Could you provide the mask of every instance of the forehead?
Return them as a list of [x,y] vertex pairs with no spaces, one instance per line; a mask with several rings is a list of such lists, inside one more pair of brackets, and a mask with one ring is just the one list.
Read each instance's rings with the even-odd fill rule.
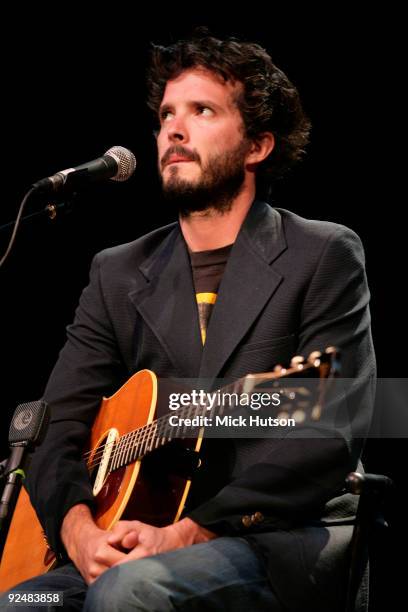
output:
[[240,83],[228,81],[224,82],[221,77],[207,70],[198,68],[188,70],[184,71],[177,77],[168,81],[166,85],[161,105],[170,105],[197,100],[203,100],[212,101],[220,106],[227,108],[236,108],[235,98],[243,86]]

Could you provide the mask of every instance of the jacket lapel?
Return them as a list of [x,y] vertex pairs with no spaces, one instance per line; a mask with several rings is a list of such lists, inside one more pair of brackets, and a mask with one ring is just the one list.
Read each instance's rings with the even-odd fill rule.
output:
[[231,252],[221,283],[207,332],[207,337],[203,352],[199,377],[212,378],[218,376],[222,368],[233,351],[248,331],[282,280],[282,276],[270,265],[287,247],[281,224],[281,216],[266,203],[255,201],[246,218]]
[[147,324],[152,330],[182,377],[196,377],[199,370],[202,353],[198,315],[190,264],[186,245],[177,224],[174,229],[166,238],[160,247],[139,267],[147,283],[141,288],[130,293],[129,297]]

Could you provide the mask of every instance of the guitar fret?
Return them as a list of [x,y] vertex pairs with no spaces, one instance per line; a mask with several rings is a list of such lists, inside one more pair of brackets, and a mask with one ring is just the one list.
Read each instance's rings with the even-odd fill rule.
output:
[[156,424],[152,423],[148,425],[146,437],[146,443],[145,447],[146,451],[147,452],[151,451],[152,446],[152,442],[155,436],[155,425]]
[[139,458],[139,433],[140,432],[136,431],[132,433],[132,452],[131,457],[132,461],[134,461]]
[[119,456],[118,461],[118,467],[122,467],[123,463],[123,455],[126,443],[126,439],[124,438],[122,438],[120,442]]
[[151,432],[150,424],[148,425],[147,425],[145,430],[144,433],[143,454],[147,454],[145,453],[149,452],[149,443]]
[[139,457],[142,457],[144,455],[145,451],[144,447],[145,443],[145,431],[143,428],[140,433],[140,441],[139,454],[138,452]]
[[162,434],[165,433],[166,429],[166,423],[163,421],[162,421],[158,429],[157,435],[160,442],[160,445],[162,445],[165,443],[166,439]]
[[139,457],[143,457],[146,453],[146,431],[145,427],[141,430],[140,435],[140,440],[139,453]]
[[140,431],[136,431],[132,433],[131,444],[132,448],[132,452],[131,456],[132,460],[135,460],[139,458],[140,452],[139,454],[139,449]]
[[133,432],[128,432],[130,433],[126,435],[126,439],[124,455],[124,465],[128,465],[131,461],[131,457],[133,448],[133,440],[134,436]]
[[130,437],[129,435],[125,435],[122,439],[122,446],[121,451],[120,466],[118,467],[122,467],[127,464],[126,463],[126,457],[129,445],[129,441]]
[[121,440],[120,438],[116,445],[113,455],[113,457],[111,471],[113,471],[116,469],[117,465],[119,448],[120,446]]
[[127,441],[127,448],[124,457],[124,464],[126,465],[130,463],[130,457],[132,450],[132,435],[130,435],[128,440]]
[[153,422],[150,426],[151,433],[150,434],[150,441],[148,445],[148,449],[150,452],[153,448],[156,436],[157,426],[157,424],[153,424]]
[[138,458],[141,458],[143,455],[143,451],[144,433],[144,429],[141,429],[138,436],[138,454],[137,452]]
[[138,451],[139,449],[138,444],[139,434],[136,429],[136,431],[132,433],[132,447],[131,460],[133,461],[138,458]]

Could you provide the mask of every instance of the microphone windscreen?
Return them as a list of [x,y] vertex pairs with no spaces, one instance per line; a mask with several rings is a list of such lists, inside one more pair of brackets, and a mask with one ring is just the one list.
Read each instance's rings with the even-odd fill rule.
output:
[[136,159],[133,153],[129,150],[123,147],[119,146],[113,146],[107,152],[106,150],[105,156],[109,156],[114,158],[118,166],[118,170],[116,175],[110,178],[112,180],[118,181],[120,182],[128,180],[134,172],[136,167]]
[[11,422],[9,432],[9,444],[12,446],[18,446],[37,445],[41,442],[48,424],[49,412],[47,403],[42,400],[20,404],[16,409]]

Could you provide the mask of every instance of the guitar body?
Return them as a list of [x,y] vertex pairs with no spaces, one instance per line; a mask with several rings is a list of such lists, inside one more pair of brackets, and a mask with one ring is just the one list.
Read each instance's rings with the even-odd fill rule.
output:
[[[175,441],[152,451],[143,458],[113,470],[108,469],[108,459],[104,469],[104,455],[121,436],[138,430],[156,419],[158,402],[158,385],[156,375],[147,369],[135,373],[111,398],[104,398],[92,429],[87,462],[96,499],[96,511],[94,515],[97,524],[104,529],[110,529],[119,519],[138,520],[157,526],[163,526],[176,521],[182,512],[188,492],[195,465],[192,456],[196,457],[201,443],[201,438]],[[40,524],[26,491],[22,489],[14,512],[2,557],[0,569],[0,591],[5,591],[19,583],[51,569],[56,563],[55,557],[48,547]]]
[[47,546],[40,523],[28,497],[26,490],[22,488],[16,505],[2,557],[0,568],[0,592],[6,591],[22,581],[49,570],[55,565],[55,557]]

